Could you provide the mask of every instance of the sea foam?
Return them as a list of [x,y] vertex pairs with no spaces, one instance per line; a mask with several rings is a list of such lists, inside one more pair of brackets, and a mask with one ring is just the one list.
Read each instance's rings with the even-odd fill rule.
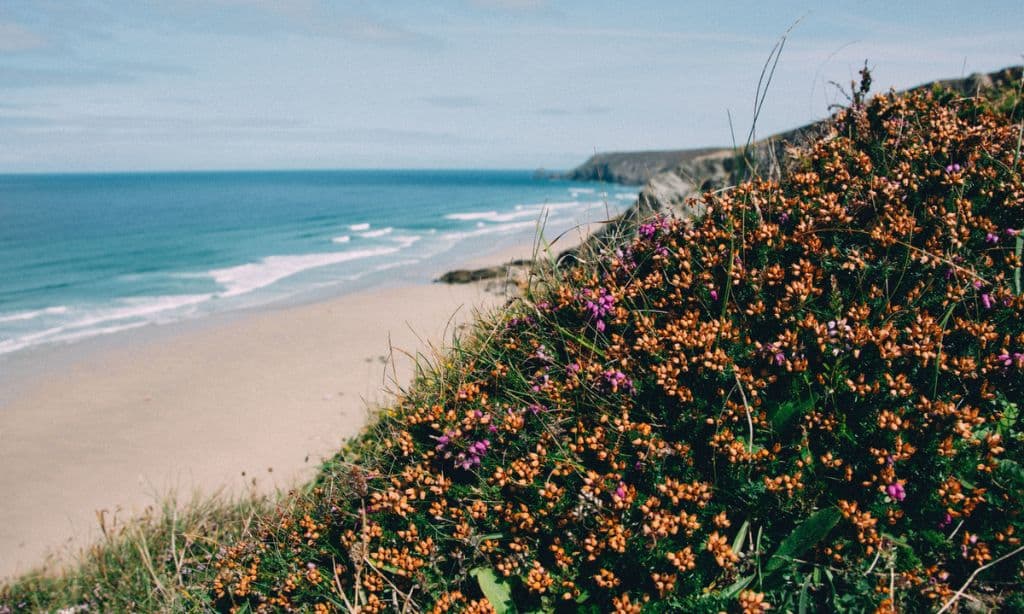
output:
[[47,315],[59,315],[68,312],[68,306],[55,306],[42,309],[17,312],[0,316],[0,323],[30,320]]
[[393,227],[387,227],[381,229],[365,232],[360,233],[359,237],[370,238],[374,238],[384,236],[389,234],[393,231]]
[[182,308],[195,307],[213,298],[212,294],[172,295],[149,297],[136,297],[121,299],[116,306],[111,307],[71,309],[63,306],[44,310],[51,314],[70,316],[67,320],[57,325],[30,333],[19,335],[0,341],[0,354],[12,352],[24,348],[48,343],[69,342],[103,334],[125,330],[161,321],[161,316],[176,311],[180,317]]
[[206,274],[225,289],[217,295],[224,298],[241,295],[265,287],[283,279],[307,270],[340,263],[390,254],[399,251],[401,247],[382,247],[372,249],[293,255],[278,255],[266,257],[257,262],[208,271]]

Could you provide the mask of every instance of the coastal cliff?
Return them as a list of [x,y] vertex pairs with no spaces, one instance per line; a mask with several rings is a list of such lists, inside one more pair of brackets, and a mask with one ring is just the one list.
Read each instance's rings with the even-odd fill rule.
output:
[[[823,120],[759,140],[744,150],[728,148],[708,148],[668,151],[622,152],[596,155],[564,176],[571,179],[589,179],[632,184],[650,171],[634,205],[593,237],[619,235],[629,223],[658,212],[668,213],[685,218],[700,214],[691,200],[704,192],[720,189],[738,182],[749,176],[777,177],[785,166],[792,148],[801,146],[820,135],[829,120]],[[953,90],[966,96],[973,95],[982,90],[1021,82],[1024,66],[1013,66],[987,74],[973,74],[964,78],[933,81],[910,88],[907,92],[939,87]]]
[[602,181],[627,185],[643,185],[656,175],[671,170],[700,156],[720,150],[712,147],[683,150],[596,153],[580,166],[562,176],[567,179],[577,181]]

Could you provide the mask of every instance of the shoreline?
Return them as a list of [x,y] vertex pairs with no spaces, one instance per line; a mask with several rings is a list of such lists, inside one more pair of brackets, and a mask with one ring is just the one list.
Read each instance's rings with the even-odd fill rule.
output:
[[[40,568],[56,569],[100,535],[96,512],[103,510],[121,517],[137,515],[169,493],[270,493],[300,484],[367,423],[370,407],[387,401],[395,385],[406,385],[412,374],[412,357],[450,339],[453,329],[474,321],[477,312],[499,307],[506,299],[504,284],[494,280],[462,285],[431,283],[385,286],[297,304],[273,305],[100,337],[67,346],[46,347],[15,361],[4,379],[14,382],[0,400],[0,488],[0,580]],[[470,264],[503,262],[532,252],[532,245],[521,245],[470,260]]]

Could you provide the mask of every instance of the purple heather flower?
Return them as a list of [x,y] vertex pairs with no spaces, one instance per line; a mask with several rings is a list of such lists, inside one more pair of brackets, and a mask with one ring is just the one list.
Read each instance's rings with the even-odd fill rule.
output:
[[885,490],[888,496],[897,501],[902,502],[906,498],[906,494],[904,488],[900,483],[896,482],[888,485]]
[[526,408],[533,414],[536,415],[548,409],[546,407],[538,403],[533,403]]
[[944,528],[948,526],[952,523],[953,519],[951,515],[947,512],[944,516],[943,520],[938,524],[939,528]]
[[626,498],[627,494],[624,483],[620,482],[616,489],[614,493],[617,498],[621,500]]
[[482,440],[472,443],[466,451],[458,455],[456,464],[461,468],[466,470],[480,465],[482,457],[488,450],[490,446],[490,442],[487,438]]
[[990,232],[986,233],[985,242],[992,244],[997,244],[999,241],[999,237],[997,234]]
[[640,225],[638,229],[638,234],[645,239],[651,239],[657,232],[660,229],[668,227],[668,223],[666,219],[660,216],[656,216],[649,221]]
[[989,293],[985,293],[981,295],[981,300],[986,310],[987,309],[991,309],[993,305],[993,302]]
[[784,224],[788,222],[789,218],[789,214],[787,212],[783,212],[779,214],[778,219],[781,224]]
[[775,353],[773,357],[773,362],[778,365],[782,365],[786,362],[786,358],[784,353],[780,351]]
[[579,373],[583,369],[578,362],[573,362],[566,366],[566,371],[568,375],[575,375]]
[[1006,230],[1005,228],[1005,233],[1009,236],[1016,237],[1020,232],[1019,230],[1011,228],[1007,228]]
[[982,285],[983,285],[981,281],[979,280],[975,280],[972,285],[976,289],[981,289]]
[[640,236],[646,239],[650,239],[654,236],[658,229],[657,225],[650,223],[644,223],[639,226],[638,232]]
[[1006,367],[1010,367],[1016,365],[1020,367],[1024,367],[1024,353],[1020,352],[1015,352],[1012,354],[1005,352],[996,357]]
[[961,171],[963,167],[957,163],[952,163],[945,168],[946,172],[950,174]]
[[711,299],[717,301],[718,299],[718,295],[717,290],[712,290],[711,289],[710,294]]
[[613,312],[615,303],[615,297],[604,288],[601,288],[595,293],[589,289],[584,291],[584,295],[587,299],[584,304],[585,310],[589,313],[590,319],[596,321],[595,326],[602,333],[605,329],[605,323],[603,318]]
[[610,388],[612,392],[618,392],[620,389],[626,392],[631,392],[633,388],[632,382],[625,374],[618,370],[606,370],[603,374],[604,379]]

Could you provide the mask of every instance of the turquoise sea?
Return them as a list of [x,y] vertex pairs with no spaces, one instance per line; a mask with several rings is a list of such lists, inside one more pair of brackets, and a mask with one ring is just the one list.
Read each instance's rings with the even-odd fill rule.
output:
[[534,238],[542,218],[548,239],[578,224],[605,218],[626,208],[635,198],[637,188],[546,179],[527,171],[313,171],[58,175],[0,175],[0,357],[44,344],[60,344],[141,327],[202,317],[208,314],[338,294],[396,283],[422,283],[467,259]]

